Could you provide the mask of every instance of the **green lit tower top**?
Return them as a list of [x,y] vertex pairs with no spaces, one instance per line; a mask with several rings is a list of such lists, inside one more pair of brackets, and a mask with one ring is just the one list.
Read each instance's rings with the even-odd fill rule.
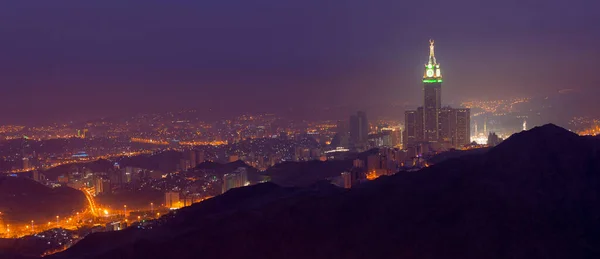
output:
[[441,72],[440,65],[436,60],[434,50],[434,42],[435,41],[431,40],[429,41],[430,45],[430,49],[428,62],[425,66],[425,70],[423,78],[423,82],[426,83],[441,83],[442,81],[442,77]]

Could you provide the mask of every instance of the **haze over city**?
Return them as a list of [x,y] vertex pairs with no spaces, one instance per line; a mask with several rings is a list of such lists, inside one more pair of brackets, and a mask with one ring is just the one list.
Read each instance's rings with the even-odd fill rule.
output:
[[30,2],[13,1],[2,4],[0,30],[2,37],[0,47],[4,50],[0,62],[0,84],[4,90],[0,99],[3,121],[20,123],[51,122],[62,119],[84,119],[118,115],[126,111],[142,112],[214,107],[211,113],[237,114],[242,111],[271,112],[287,108],[351,106],[358,109],[370,106],[409,103],[417,106],[421,90],[418,79],[425,54],[422,50],[424,42],[433,37],[438,44],[438,60],[446,67],[445,103],[455,103],[472,99],[489,100],[550,95],[566,87],[595,96],[598,80],[593,69],[600,41],[596,1],[504,1],[500,2],[454,1],[403,2],[399,1],[262,1],[258,3],[243,1],[115,1],[87,2],[63,0]]
[[84,259],[305,258],[461,258],[468,259],[493,258],[600,258],[600,232],[598,198],[600,194],[600,83],[593,68],[600,55],[600,2],[594,1],[404,1],[273,1],[110,0],[98,2],[56,0],[0,2],[0,88],[0,239],[0,259]]

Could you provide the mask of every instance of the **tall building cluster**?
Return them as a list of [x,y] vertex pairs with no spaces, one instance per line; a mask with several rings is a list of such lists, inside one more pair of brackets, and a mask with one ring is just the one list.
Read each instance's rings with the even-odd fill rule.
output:
[[247,173],[247,169],[243,167],[238,168],[238,169],[231,173],[225,174],[223,177],[223,182],[222,193],[224,193],[231,189],[236,188],[237,188],[249,185]]
[[202,163],[205,162],[205,154],[203,150],[189,150],[185,152],[184,151],[183,157],[180,161],[179,169],[184,171],[193,168]]
[[435,58],[434,47],[434,43],[431,39],[429,59],[425,67],[423,78],[423,94],[424,92],[423,106],[416,109],[405,111],[405,129],[403,139],[404,147],[412,151],[415,156],[423,153],[430,149],[439,150],[454,148],[461,148],[470,143],[470,109],[466,108],[454,108],[442,106],[442,77],[440,65]]
[[174,192],[170,191],[172,192],[166,192],[165,195],[165,206],[168,208],[179,208],[182,206],[180,198],[180,193],[178,192]]

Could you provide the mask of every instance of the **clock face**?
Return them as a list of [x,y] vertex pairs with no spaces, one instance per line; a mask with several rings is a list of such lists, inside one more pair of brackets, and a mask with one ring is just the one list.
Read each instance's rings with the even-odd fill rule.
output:
[[429,69],[426,71],[426,75],[429,77],[433,77],[434,73],[435,72],[431,69]]

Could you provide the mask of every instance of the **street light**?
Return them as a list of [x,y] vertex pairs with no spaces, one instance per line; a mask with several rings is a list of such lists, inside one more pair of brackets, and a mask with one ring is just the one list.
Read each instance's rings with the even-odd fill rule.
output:
[[57,214],[56,219],[56,224],[58,228],[59,225],[59,217]]

